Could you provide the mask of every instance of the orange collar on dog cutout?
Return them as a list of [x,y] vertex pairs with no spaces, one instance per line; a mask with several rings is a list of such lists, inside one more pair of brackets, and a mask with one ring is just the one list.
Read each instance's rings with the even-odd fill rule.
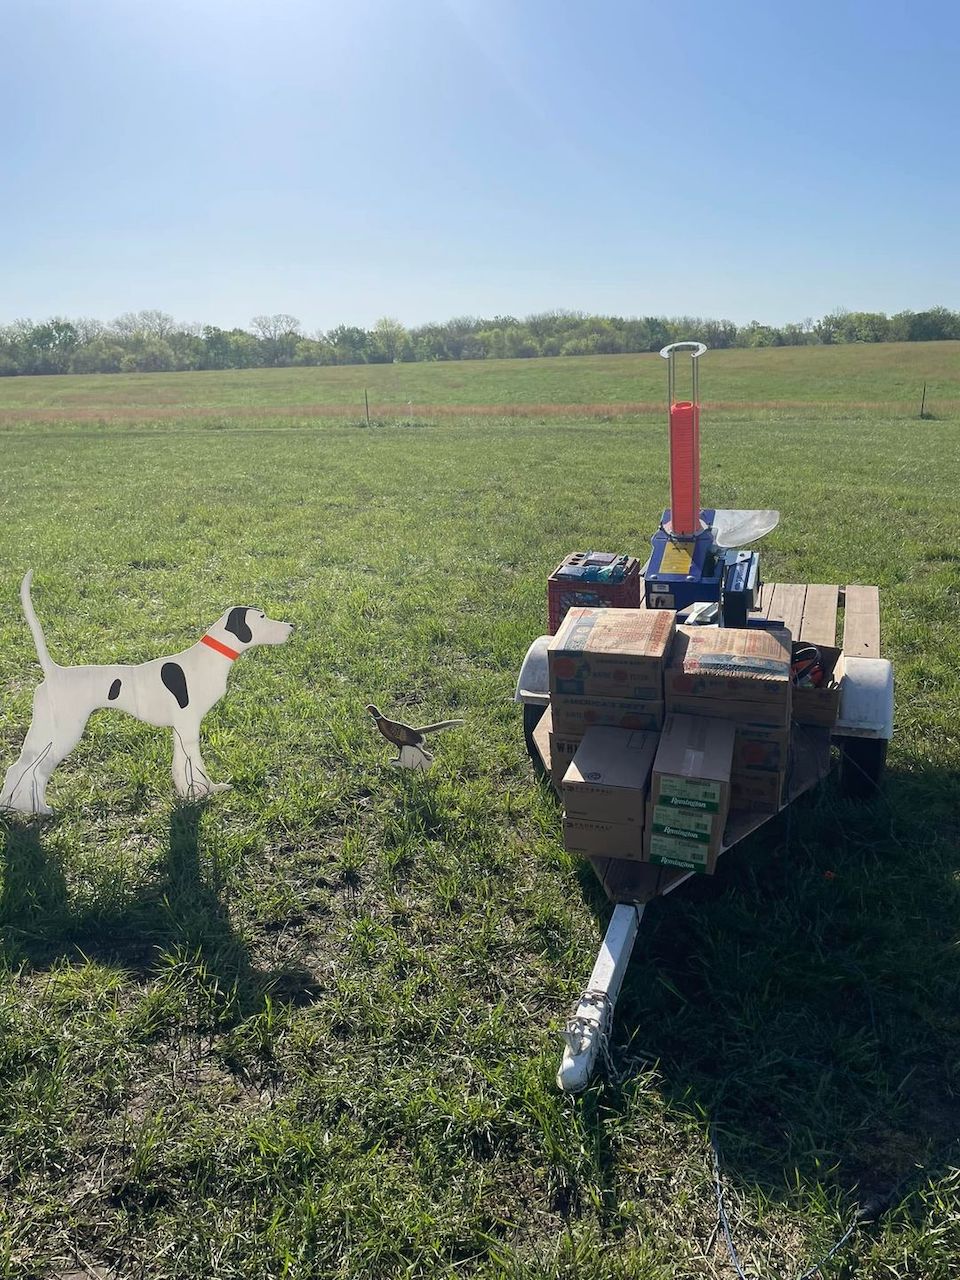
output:
[[231,660],[235,660],[240,656],[240,652],[232,649],[230,647],[208,634],[201,637],[201,642],[217,652]]

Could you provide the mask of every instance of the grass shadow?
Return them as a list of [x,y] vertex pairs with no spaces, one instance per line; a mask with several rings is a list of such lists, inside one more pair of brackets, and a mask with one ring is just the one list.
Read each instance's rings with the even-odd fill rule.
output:
[[[887,1198],[918,1165],[935,1164],[960,1136],[960,958],[955,947],[960,913],[960,845],[956,838],[960,783],[951,773],[929,768],[889,773],[884,791],[869,805],[844,801],[829,781],[723,858],[716,877],[697,879],[649,907],[617,1009],[614,1060],[656,1063],[660,1090],[670,1110],[716,1127],[727,1179],[788,1200],[818,1182],[862,1202]],[[612,1111],[624,1113],[638,1102],[630,1080],[606,1091]]]
[[42,840],[42,823],[38,820],[20,820],[11,816],[3,818],[4,836],[2,886],[0,890],[0,926],[7,950],[26,956],[46,944],[46,922],[61,917],[66,910],[68,899],[67,883],[62,864],[46,850]]
[[231,1006],[237,1019],[262,1010],[266,996],[291,1003],[307,1003],[317,992],[308,970],[296,968],[260,969],[253,962],[249,945],[232,921],[216,865],[201,855],[202,803],[177,803],[171,810],[161,875],[130,893],[120,892],[109,900],[73,901],[60,859],[45,847],[41,822],[7,817],[3,824],[3,881],[0,893],[0,944],[6,963],[44,970],[61,960],[74,961],[93,960],[118,966],[144,983],[156,975],[166,956],[197,957],[221,991],[231,993]]

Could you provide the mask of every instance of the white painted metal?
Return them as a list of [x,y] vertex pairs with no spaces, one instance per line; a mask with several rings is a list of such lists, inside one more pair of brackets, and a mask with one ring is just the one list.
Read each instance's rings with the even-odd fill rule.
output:
[[839,717],[834,732],[835,736],[868,738],[889,740],[893,733],[894,694],[892,664],[884,659],[845,656]]
[[705,344],[697,341],[680,341],[666,346],[659,351],[661,358],[670,359],[672,354],[680,351],[689,352],[692,360],[696,360],[705,353],[708,349]]
[[589,1082],[598,1056],[609,1034],[614,1010],[644,910],[643,905],[618,904],[614,910],[587,987],[564,1032],[566,1045],[557,1077],[558,1088],[566,1092],[581,1092]]
[[552,636],[546,635],[537,638],[530,646],[522,664],[517,683],[514,701],[545,706],[549,704],[549,680],[547,648]]
[[213,783],[199,751],[202,719],[225,695],[232,662],[257,645],[283,645],[293,632],[293,624],[270,618],[254,606],[230,606],[192,646],[174,654],[135,664],[61,666],[51,658],[31,597],[32,569],[22,578],[20,599],[44,676],[34,695],[32,717],[18,760],[7,769],[0,794],[0,810],[30,815],[49,815],[53,812],[46,800],[46,788],[53,772],[78,744],[94,711],[111,709],[125,713],[150,726],[172,729],[172,772],[175,790],[181,799],[195,802],[231,788],[229,782]]

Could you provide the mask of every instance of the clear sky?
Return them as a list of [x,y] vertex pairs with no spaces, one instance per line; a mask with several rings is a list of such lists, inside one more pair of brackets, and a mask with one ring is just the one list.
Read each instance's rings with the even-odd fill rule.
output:
[[255,313],[290,312],[310,331],[390,315],[412,324],[459,315],[522,314],[559,307],[628,315],[688,313],[778,323],[837,308],[893,310],[960,304],[960,10],[955,3],[822,2],[479,0],[0,0],[4,137],[0,174],[0,321],[57,314],[110,319],[124,311],[158,307],[182,320],[244,326]]

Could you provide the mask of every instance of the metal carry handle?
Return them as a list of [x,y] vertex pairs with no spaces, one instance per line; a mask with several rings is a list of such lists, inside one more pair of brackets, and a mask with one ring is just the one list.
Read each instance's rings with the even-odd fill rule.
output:
[[697,359],[708,350],[705,344],[694,341],[681,341],[666,346],[660,350],[659,355],[663,358],[668,359],[675,353],[681,351],[690,351],[692,360]]
[[675,363],[675,358],[678,353],[685,352],[689,354],[691,359],[691,399],[694,404],[699,404],[699,395],[698,360],[708,349],[705,344],[695,341],[683,341],[670,344],[661,349],[659,353],[662,358],[668,360],[668,405],[672,405],[675,401],[676,382]]

